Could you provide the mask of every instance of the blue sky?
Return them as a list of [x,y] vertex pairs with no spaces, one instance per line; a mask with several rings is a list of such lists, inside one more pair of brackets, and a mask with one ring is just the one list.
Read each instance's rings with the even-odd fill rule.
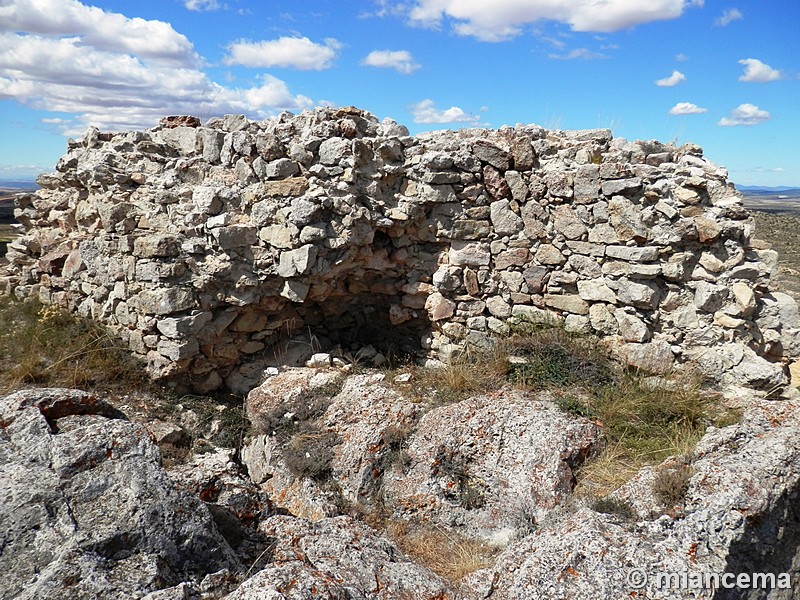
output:
[[743,184],[800,186],[800,4],[797,0],[329,0],[302,1],[190,0],[0,0],[0,107],[4,125],[0,133],[0,179],[24,178],[52,169],[65,148],[66,136],[80,136],[90,123],[107,130],[152,127],[166,114],[192,114],[204,118],[225,113],[244,113],[256,119],[322,105],[354,105],[407,125],[412,133],[435,129],[527,123],[562,129],[609,128],[622,138],[698,143],[712,161],[729,169],[732,181]]

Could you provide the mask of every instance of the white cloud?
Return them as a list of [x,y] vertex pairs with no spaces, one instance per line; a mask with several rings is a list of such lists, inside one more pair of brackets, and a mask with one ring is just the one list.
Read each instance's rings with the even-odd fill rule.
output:
[[586,48],[578,48],[564,54],[556,54],[554,53],[548,54],[548,58],[559,60],[573,60],[580,59],[585,60],[604,59],[609,57],[604,54],[594,52]]
[[316,44],[306,37],[282,37],[276,40],[260,41],[256,42],[248,41],[239,41],[228,46],[229,55],[223,60],[226,65],[238,65],[255,68],[285,67],[301,70],[323,70],[331,67],[341,45],[337,40],[330,38],[325,40],[325,44]]
[[737,20],[741,20],[743,17],[743,13],[736,8],[733,8],[724,10],[721,16],[714,21],[714,25],[724,27]]
[[313,101],[305,96],[293,96],[290,91],[286,83],[271,75],[267,74],[262,76],[263,84],[259,87],[246,90],[243,93],[248,105],[253,106],[290,107],[294,109],[301,108],[307,108],[313,106]]
[[675,69],[670,76],[659,80],[655,81],[655,84],[660,87],[672,87],[677,85],[685,81],[686,79],[685,75]]
[[413,116],[413,122],[420,124],[470,123],[471,124],[478,124],[479,117],[467,113],[460,108],[453,106],[445,110],[440,110],[436,108],[433,100],[429,99],[425,99],[418,103],[411,106],[410,109]]
[[750,58],[737,61],[746,67],[743,75],[739,77],[739,81],[746,82],[764,83],[777,80],[781,78],[781,73],[777,70],[757,59]]
[[223,7],[221,6],[217,0],[185,0],[184,5],[188,10],[201,12],[214,11]]
[[686,102],[679,102],[669,110],[669,115],[682,115],[699,114],[706,113],[708,109],[700,107],[692,103]]
[[410,52],[404,50],[396,51],[385,50],[381,51],[376,50],[369,53],[361,62],[362,65],[383,68],[392,68],[403,74],[409,74],[419,69],[421,65],[415,63],[413,57]]
[[721,126],[751,126],[760,124],[770,119],[771,117],[770,113],[752,104],[746,103],[739,106],[731,111],[731,118],[722,118],[717,124]]
[[28,180],[32,179],[41,173],[53,170],[52,166],[46,167],[42,165],[0,165],[0,179],[7,180]]
[[23,32],[48,36],[77,36],[82,44],[106,51],[127,53],[145,58],[186,66],[194,66],[199,62],[192,45],[185,36],[175,31],[169,23],[138,18],[128,18],[123,15],[84,5],[76,0],[1,0],[0,5],[0,32],[18,33]]
[[[80,135],[89,124],[110,130],[137,129],[155,126],[160,118],[169,114],[192,114],[205,118],[227,113],[244,113],[256,118],[263,118],[282,110],[298,110],[311,106],[313,102],[305,96],[292,94],[284,82],[272,76],[264,76],[256,87],[239,89],[218,85],[197,67],[199,60],[188,41],[167,24],[133,19],[87,7],[69,0],[61,0],[67,11],[52,10],[49,14],[39,9],[50,0],[36,1],[39,21],[29,23],[32,13],[28,2],[0,0],[0,99],[14,100],[35,109],[67,114],[45,117],[42,122],[69,135]],[[106,25],[118,26],[116,41],[95,29]],[[73,13],[87,18],[86,23],[78,23],[66,17]],[[173,40],[175,47],[166,44],[165,40]],[[3,32],[3,27],[15,30]]]
[[477,38],[484,41],[495,42],[510,39],[521,33],[523,26],[543,20],[552,20],[567,24],[575,31],[613,32],[649,22],[680,17],[685,9],[692,6],[702,6],[702,0],[642,0],[635,2],[628,0],[495,0],[491,3],[484,0],[416,0],[409,14],[410,22],[421,27],[439,28],[446,17],[453,21],[453,28],[458,34]]

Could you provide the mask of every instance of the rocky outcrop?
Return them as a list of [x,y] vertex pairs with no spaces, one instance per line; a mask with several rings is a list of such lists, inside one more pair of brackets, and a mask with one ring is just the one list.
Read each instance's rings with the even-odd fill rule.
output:
[[452,598],[449,584],[429,570],[410,562],[387,540],[378,536],[368,527],[347,517],[324,519],[314,523],[300,519],[276,516],[263,523],[263,530],[278,541],[274,551],[274,562],[240,585],[226,600],[254,600],[262,598],[301,600],[320,598],[366,598],[378,600],[412,599],[433,600]]
[[[294,513],[313,519],[336,515],[345,506],[380,507],[394,518],[420,525],[444,526],[473,538],[481,538],[496,544],[504,543],[563,503],[572,494],[577,469],[600,445],[600,428],[585,419],[571,417],[558,410],[548,393],[523,393],[508,389],[429,410],[405,397],[385,382],[383,373],[350,376],[337,394],[311,411],[303,412],[325,381],[316,369],[293,369],[269,380],[249,394],[247,405],[249,417],[263,433],[251,439],[241,453],[248,470],[276,503]],[[307,455],[308,469],[297,469],[296,453]],[[324,471],[311,469],[327,462]],[[323,448],[314,442],[324,439]]]
[[[573,473],[597,442],[596,424],[560,413],[545,395],[532,396],[506,390],[424,411],[374,373],[349,376],[344,382],[334,373],[297,368],[276,376],[251,394],[247,407],[261,428],[272,427],[269,433],[254,436],[242,452],[244,468],[224,448],[197,455],[164,471],[157,448],[143,426],[129,422],[107,402],[77,390],[28,390],[0,399],[0,472],[4,484],[0,506],[0,596],[19,598],[145,598],[149,600],[297,598],[588,599],[709,597],[713,590],[696,577],[772,574],[773,591],[719,589],[714,597],[794,599],[800,570],[800,533],[797,510],[800,487],[800,396],[797,392],[770,401],[741,389],[736,393],[745,410],[741,422],[721,429],[711,427],[691,455],[645,470],[613,494],[610,511],[572,495]],[[411,528],[431,526],[446,536],[479,536],[495,545],[500,553],[490,565],[452,583],[406,557],[396,545],[354,517],[371,509]],[[684,469],[686,487],[666,500],[656,486],[657,472]],[[315,446],[291,447],[292,439],[331,444],[329,456],[303,453]],[[310,460],[293,465],[287,448]],[[286,471],[301,484],[284,486]]]
[[[717,589],[715,598],[751,598],[790,599],[797,598],[800,552],[800,531],[797,510],[800,487],[800,438],[796,435],[800,424],[800,404],[796,392],[792,398],[776,402],[753,400],[739,424],[720,429],[711,428],[696,448],[687,468],[692,472],[684,503],[676,513],[652,502],[653,488],[649,469],[615,494],[637,508],[632,515],[601,514],[584,507],[565,515],[525,538],[509,545],[491,568],[466,577],[467,597],[510,599],[542,598],[587,600],[635,597],[658,598],[706,598]],[[733,590],[730,584],[742,573],[750,579],[756,573],[773,575],[771,588],[751,589],[749,584]],[[721,577],[728,573],[734,578],[722,583],[700,583],[706,575]],[[658,573],[680,577],[685,579],[659,579]]]
[[[226,386],[243,394],[259,381],[265,365],[280,363],[289,338],[304,330],[308,347],[341,345],[347,351],[371,343],[391,344],[398,353],[418,352],[446,360],[464,346],[486,348],[511,319],[556,320],[572,331],[597,332],[631,365],[658,372],[692,359],[714,378],[772,388],[784,381],[780,361],[800,352],[797,306],[789,297],[767,291],[777,254],[753,238],[753,225],[724,170],[705,159],[697,145],[675,147],[654,142],[627,142],[604,130],[553,132],[534,125],[428,133],[412,138],[404,127],[353,108],[317,110],[256,123],[233,115],[199,125],[195,119],[173,119],[150,131],[113,134],[90,130],[82,140],[71,142],[55,173],[39,177],[40,192],[20,198],[16,216],[27,232],[9,247],[4,289],[91,316],[115,328],[155,375],[180,380],[203,392]],[[260,367],[244,365],[259,356]]]
[[131,423],[106,402],[79,390],[42,389],[19,392],[0,399],[0,474],[3,484],[0,506],[0,597],[25,599],[100,598],[171,600],[190,598],[216,599],[297,598],[445,598],[451,589],[449,583],[406,558],[393,544],[351,518],[342,517],[312,522],[289,515],[275,515],[269,500],[244,474],[225,449],[199,455],[166,471],[160,465],[160,453],[143,426]]

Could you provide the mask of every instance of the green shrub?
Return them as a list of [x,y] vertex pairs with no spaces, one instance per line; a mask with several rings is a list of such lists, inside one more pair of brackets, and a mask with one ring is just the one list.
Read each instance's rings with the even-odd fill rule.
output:
[[447,445],[443,444],[438,447],[434,457],[434,465],[432,471],[433,476],[445,479],[448,491],[445,495],[455,500],[464,508],[470,510],[481,508],[485,502],[485,496],[483,488],[483,483],[469,476],[467,466],[467,458]]

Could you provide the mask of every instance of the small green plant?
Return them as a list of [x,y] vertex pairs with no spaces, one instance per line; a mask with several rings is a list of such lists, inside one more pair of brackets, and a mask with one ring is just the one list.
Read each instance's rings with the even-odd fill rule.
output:
[[615,515],[627,520],[632,519],[636,517],[636,513],[632,505],[628,501],[610,497],[596,498],[591,504],[592,510],[599,513]]
[[579,398],[574,395],[567,393],[567,394],[556,396],[556,403],[560,410],[573,415],[585,418],[591,418],[594,416],[594,412],[587,401]]
[[552,327],[533,331],[529,336],[514,335],[505,341],[505,351],[515,359],[510,362],[508,378],[512,383],[528,389],[563,388],[572,386],[594,388],[611,383],[614,379],[614,369],[612,361],[599,348],[596,338],[572,335],[559,328]]

